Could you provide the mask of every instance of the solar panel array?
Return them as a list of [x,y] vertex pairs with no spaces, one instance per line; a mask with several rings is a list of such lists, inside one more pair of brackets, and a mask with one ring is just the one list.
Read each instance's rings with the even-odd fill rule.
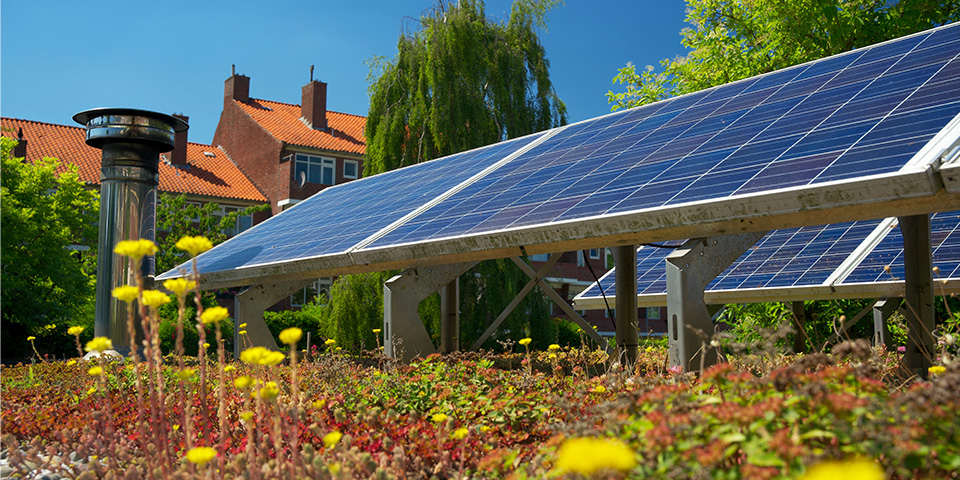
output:
[[199,272],[206,273],[320,257],[445,239],[456,242],[468,237],[695,202],[707,203],[742,195],[901,171],[920,149],[960,113],[960,25],[951,25],[908,37],[564,127],[329,188],[199,257]]
[[[873,283],[903,279],[904,272],[902,235],[894,219],[889,222],[875,220],[771,231],[713,280],[704,291],[710,292],[731,291],[747,289],[781,287],[808,288],[838,284]],[[941,212],[931,216],[931,229],[934,266],[938,267],[941,279],[960,279],[960,212]],[[673,250],[643,246],[638,249],[638,295],[661,295],[667,293],[665,259]],[[602,299],[601,290],[608,299],[616,296],[615,270],[611,270],[599,280],[577,296],[577,300]],[[838,269],[848,258],[851,262],[848,275]],[[850,257],[862,252],[862,257]]]

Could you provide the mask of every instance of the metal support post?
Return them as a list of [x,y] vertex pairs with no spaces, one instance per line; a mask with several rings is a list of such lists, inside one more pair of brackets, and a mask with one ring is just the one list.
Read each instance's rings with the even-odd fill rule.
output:
[[459,283],[457,278],[440,288],[440,342],[439,351],[442,353],[450,353],[459,350]]
[[874,346],[892,346],[892,337],[889,328],[888,320],[893,313],[897,311],[903,299],[898,298],[891,298],[884,300],[880,300],[875,303],[873,308],[874,328],[874,333],[873,342]]
[[929,215],[917,215],[898,218],[904,244],[905,289],[904,304],[908,335],[906,351],[902,358],[902,366],[911,374],[918,375],[925,378],[935,356],[933,331],[935,327],[935,322],[930,219]]
[[807,334],[805,330],[806,318],[804,303],[803,301],[795,301],[788,304],[792,314],[791,323],[794,329],[793,340],[793,353],[803,353],[806,349]]
[[617,355],[621,362],[627,365],[635,364],[638,353],[639,334],[638,329],[637,286],[637,270],[636,245],[613,247],[616,270],[615,275],[616,289],[618,293],[615,304],[616,334]]
[[690,240],[666,258],[669,361],[671,366],[681,366],[686,371],[699,370],[717,363],[716,349],[704,348],[705,343],[700,335],[712,335],[715,329],[703,297],[705,287],[728,266],[762,238],[764,232],[741,234]]
[[421,267],[408,269],[384,283],[384,351],[386,356],[402,358],[406,362],[418,356],[426,356],[436,352],[432,341],[418,314],[418,304],[428,296],[454,281],[462,274],[474,266],[477,262],[468,262],[432,267]]
[[[313,282],[313,280],[295,280],[293,281],[274,282],[251,286],[237,294],[234,299],[234,358],[238,358],[241,351],[246,348],[253,346],[261,346],[277,351],[278,346],[263,317],[264,311],[284,298],[291,295],[305,286]],[[239,327],[241,323],[246,323],[246,337],[242,339],[239,334]]]

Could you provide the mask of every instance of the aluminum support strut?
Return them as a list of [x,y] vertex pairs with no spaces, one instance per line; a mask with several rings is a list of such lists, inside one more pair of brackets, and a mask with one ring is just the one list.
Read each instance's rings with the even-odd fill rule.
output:
[[442,353],[450,353],[459,350],[459,276],[440,289],[440,342],[439,351]]
[[[426,357],[436,351],[432,341],[418,314],[418,304],[428,296],[454,281],[462,274],[474,266],[477,262],[466,262],[439,266],[411,268],[388,280],[384,285],[384,351],[386,356],[402,358],[406,362],[418,356]],[[448,320],[441,318],[441,324]]]
[[617,354],[622,364],[635,365],[638,353],[639,336],[638,327],[637,290],[637,268],[636,245],[613,247],[616,268],[615,273],[616,291],[628,293],[616,296],[615,319]]
[[[250,286],[236,295],[234,301],[235,308],[234,313],[234,358],[239,358],[240,351],[251,346],[261,346],[277,351],[278,346],[263,317],[264,311],[284,298],[289,296],[314,280],[297,280],[267,283]],[[241,339],[239,333],[239,325],[245,323],[246,339]],[[250,344],[245,343],[248,339]]]
[[702,347],[704,343],[698,333],[712,335],[715,329],[703,297],[705,286],[764,236],[764,232],[756,232],[690,240],[666,258],[669,361],[671,367],[680,366],[686,371],[698,370],[717,363],[716,349]]
[[929,215],[917,215],[898,218],[904,242],[905,294],[904,299],[906,320],[908,332],[906,351],[902,358],[902,366],[911,374],[918,375],[925,378],[935,356],[933,331],[935,327],[935,322],[930,219]]

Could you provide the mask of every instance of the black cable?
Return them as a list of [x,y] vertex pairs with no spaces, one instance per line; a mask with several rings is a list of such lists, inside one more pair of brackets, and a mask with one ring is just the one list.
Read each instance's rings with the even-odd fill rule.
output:
[[617,325],[615,317],[615,312],[610,308],[608,300],[606,296],[603,287],[599,283],[599,279],[593,268],[591,262],[590,264],[589,250],[583,250],[581,255],[584,255],[585,262],[589,270],[593,276],[599,288],[607,310],[608,314],[613,321],[614,331],[616,334],[616,327]]
[[682,243],[681,245],[669,245],[653,243],[642,243],[641,245],[655,248],[672,249],[677,249],[682,247]]

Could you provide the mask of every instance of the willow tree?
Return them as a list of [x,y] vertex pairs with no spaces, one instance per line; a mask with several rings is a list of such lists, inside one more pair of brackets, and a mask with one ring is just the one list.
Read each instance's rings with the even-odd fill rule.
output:
[[[558,97],[549,78],[549,64],[538,34],[546,26],[546,13],[556,4],[556,0],[515,0],[508,19],[499,20],[486,16],[483,1],[461,0],[456,3],[439,2],[417,20],[400,36],[397,54],[393,59],[377,58],[372,61],[369,92],[371,100],[366,127],[367,155],[364,174],[371,175],[551,128],[565,123],[565,106]],[[509,260],[483,262],[461,278],[461,344],[471,343],[500,312],[525,283],[526,277]],[[549,318],[549,302],[538,292],[529,296],[504,327],[515,332],[548,331],[539,341],[547,342],[554,328]],[[436,333],[436,308],[420,308],[428,326]]]
[[640,72],[630,63],[619,71],[613,82],[624,86],[624,91],[607,93],[614,109],[641,105],[676,95],[684,94],[870,45],[960,20],[960,3],[954,0],[801,0],[786,2],[779,0],[688,0],[686,22],[691,26],[681,31],[682,45],[690,51],[684,56],[662,60],[660,70],[650,66]]

